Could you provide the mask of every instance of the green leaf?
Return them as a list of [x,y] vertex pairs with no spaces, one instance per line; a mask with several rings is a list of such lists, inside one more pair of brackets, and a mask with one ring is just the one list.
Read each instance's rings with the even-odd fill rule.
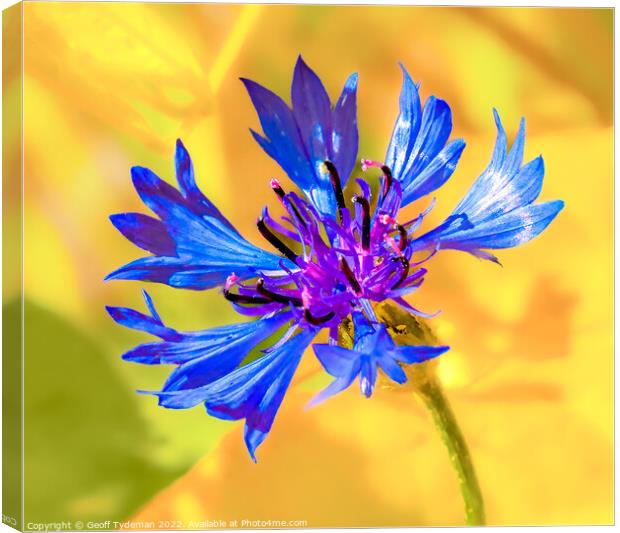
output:
[[[127,516],[182,473],[178,468],[166,469],[152,461],[147,452],[152,444],[152,436],[136,406],[137,397],[115,372],[113,367],[95,341],[58,316],[27,301],[24,308],[25,326],[25,522],[120,519]],[[5,315],[18,316],[20,305],[18,300],[4,307]],[[19,357],[19,344],[5,347],[5,356]]]

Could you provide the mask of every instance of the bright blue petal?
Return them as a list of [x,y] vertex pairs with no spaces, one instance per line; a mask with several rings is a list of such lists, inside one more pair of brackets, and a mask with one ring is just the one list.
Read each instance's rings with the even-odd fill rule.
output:
[[194,332],[179,332],[164,325],[156,311],[149,295],[143,291],[146,303],[152,317],[131,309],[112,307],[106,308],[116,322],[127,327],[146,332],[164,339],[164,342],[152,342],[139,345],[123,355],[124,360],[146,364],[179,364],[179,368],[173,372],[164,386],[164,390],[178,390],[194,386],[201,386],[233,370],[257,344],[272,334],[291,318],[290,313],[281,313],[250,322],[235,324]]
[[[141,280],[161,283],[180,288],[198,290],[202,290],[224,284],[228,276],[233,272],[242,279],[253,277],[262,271],[271,271],[266,268],[257,268],[253,259],[240,257],[233,267],[232,259],[225,262],[205,262],[204,266],[195,263],[195,258],[189,257],[160,257],[154,256],[135,260],[109,274],[105,279]],[[200,261],[205,261],[202,256]]]
[[308,404],[307,408],[313,407],[325,401],[335,395],[347,389],[353,382],[359,373],[359,363],[353,367],[351,372],[345,376],[336,379],[332,382],[324,389],[314,396]]
[[431,193],[443,185],[450,177],[454,171],[464,149],[466,145],[462,139],[457,139],[447,144],[415,178],[414,180],[410,182],[407,190],[403,191],[403,206]]
[[291,91],[292,109],[277,95],[251,80],[242,79],[255,106],[265,137],[251,130],[253,137],[268,155],[277,161],[297,186],[303,191],[320,214],[335,217],[336,201],[330,177],[323,164],[325,160],[332,160],[338,171],[344,186],[355,165],[358,146],[358,137],[356,117],[356,102],[357,74],[350,76],[333,111],[329,97],[319,77],[307,65],[300,56],[295,67]]
[[[272,318],[210,330],[197,334],[185,336],[179,344],[186,344],[185,351],[181,353],[170,350],[166,354],[168,358],[175,355],[175,362],[182,362],[182,356],[192,355],[191,359],[181,365],[173,371],[162,388],[165,392],[185,390],[202,387],[222,377],[237,368],[247,354],[260,342],[279,329],[288,318],[288,315],[277,315]],[[193,354],[186,351],[191,347]]]
[[360,379],[360,390],[362,394],[368,398],[371,396],[374,391],[377,377],[377,369],[378,361],[376,358],[372,358],[370,354],[361,356]]
[[285,343],[256,360],[235,370],[211,383],[191,389],[186,389],[168,392],[164,391],[157,393],[160,398],[160,405],[176,409],[192,407],[203,401],[210,415],[229,420],[246,419],[246,440],[250,454],[254,458],[255,447],[264,439],[264,435],[268,433],[287,389],[304,351],[316,334],[315,330],[303,330]]
[[428,194],[443,185],[453,172],[465,146],[464,140],[459,139],[446,146],[452,127],[451,111],[447,103],[433,96],[429,97],[422,110],[417,86],[401,64],[403,72],[403,83],[400,99],[400,112],[395,125],[385,159],[386,165],[391,168],[393,176],[402,184],[402,206]]
[[534,204],[541,192],[544,174],[544,162],[540,156],[523,166],[523,157],[525,141],[525,122],[522,120],[512,148],[508,150],[506,135],[498,114],[494,109],[494,117],[498,132],[494,150],[490,163],[455,209],[450,217],[438,227],[421,236],[412,243],[413,249],[428,248],[456,249],[469,252],[478,257],[498,262],[497,258],[483,249],[497,249],[513,247],[529,241],[545,229],[563,207],[563,202],[556,201]]
[[389,357],[382,357],[377,360],[378,367],[379,365],[387,376],[395,382],[399,384],[403,384],[407,382],[407,377],[404,371],[401,367],[396,360]]
[[310,190],[314,184],[315,178],[313,168],[307,156],[305,147],[300,134],[292,112],[285,102],[277,95],[252,80],[241,78],[257,112],[261,126],[266,137],[260,144],[267,153],[278,162],[296,185],[305,192]]
[[130,279],[157,282],[181,288],[201,290],[221,285],[232,272],[240,279],[252,278],[261,272],[276,272],[281,270],[282,257],[257,248],[244,239],[201,192],[196,185],[191,160],[182,143],[178,140],[175,158],[180,191],[165,182],[148,169],[136,166],[132,170],[132,177],[136,190],[145,204],[158,216],[160,220],[137,214],[114,215],[111,220],[125,236],[139,246],[155,254],[129,263],[108,275],[106,279]]
[[[187,388],[175,378],[180,375],[193,372],[200,378],[201,371],[206,373],[209,368],[219,365],[219,361],[237,361],[231,368],[235,368],[247,354],[252,349],[260,342],[274,333],[291,317],[287,314],[281,313],[269,318],[264,318],[249,322],[229,325],[197,332],[184,332],[172,342],[161,342],[147,343],[134,348],[122,357],[126,360],[146,364],[175,364],[182,365],[173,374],[164,387],[164,390],[174,390],[178,387]],[[207,366],[201,367],[203,363]]]
[[394,176],[400,176],[402,173],[409,159],[409,155],[414,146],[420,125],[422,113],[418,89],[403,65],[401,64],[401,68],[403,72],[403,83],[400,96],[400,112],[395,124],[385,160],[386,165],[391,169]]
[[106,309],[114,321],[123,326],[152,334],[165,340],[176,340],[180,338],[180,334],[175,330],[164,326],[159,318],[150,316],[128,308],[107,306]]
[[112,215],[110,219],[114,226],[129,240],[137,246],[156,255],[176,255],[176,249],[175,241],[167,232],[166,225],[157,219],[140,213],[125,213],[121,214]]
[[357,73],[353,73],[347,80],[340,96],[334,108],[332,119],[332,138],[333,162],[339,173],[344,187],[353,170],[357,162],[358,144],[357,111],[356,96],[358,77]]
[[252,460],[256,463],[257,461],[255,451],[258,447],[265,439],[268,434],[268,432],[257,429],[246,425],[244,428],[244,440],[249,453]]
[[564,201],[553,201],[525,206],[500,217],[489,219],[478,224],[471,230],[460,232],[453,235],[442,237],[442,247],[458,249],[466,251],[475,250],[483,248],[498,249],[514,247],[525,243],[537,236],[550,224],[564,206]]
[[154,303],[151,297],[146,290],[142,289],[143,298],[151,316],[155,319],[161,323],[163,323],[154,305]]
[[315,405],[344,390],[359,376],[361,393],[367,397],[371,396],[375,387],[377,376],[377,367],[381,368],[389,378],[400,384],[407,382],[407,377],[399,363],[409,364],[422,362],[445,352],[449,348],[445,346],[434,347],[426,346],[397,346],[390,336],[384,324],[370,324],[361,312],[353,312],[354,330],[354,344],[352,350],[341,347],[329,345],[313,345],[314,351],[322,365],[328,373],[336,378],[330,385],[313,398],[309,405]]
[[543,158],[539,157],[521,167],[525,138],[525,124],[522,120],[520,128],[511,150],[507,151],[506,135],[497,112],[493,110],[498,132],[494,153],[490,163],[455,209],[453,214],[462,213],[466,214],[473,223],[494,216],[507,213],[519,207],[531,204],[539,195],[542,187],[544,172]]
[[305,146],[311,149],[309,152],[310,160],[314,169],[326,159],[333,160],[333,152],[331,143],[332,119],[331,101],[320,79],[306,64],[300,56],[295,65],[291,90],[291,96],[293,115]]
[[398,178],[409,188],[422,169],[426,167],[445,145],[450,135],[452,127],[451,112],[450,108],[446,102],[431,95],[424,104],[420,128],[415,138],[415,142],[409,155],[407,163],[402,170]]
[[356,352],[342,347],[325,344],[318,344],[313,346],[315,354],[326,371],[331,375],[335,377],[342,377],[348,375],[352,370],[358,358]]
[[188,152],[180,139],[176,139],[175,164],[177,181],[182,195],[191,203],[193,211],[198,214],[216,218],[228,226],[231,230],[236,231],[232,225],[220,212],[217,208],[202,192],[196,184],[193,165],[191,158]]
[[403,362],[407,364],[420,363],[438,356],[449,350],[449,346],[399,346],[396,353],[394,354],[394,358],[399,361]]

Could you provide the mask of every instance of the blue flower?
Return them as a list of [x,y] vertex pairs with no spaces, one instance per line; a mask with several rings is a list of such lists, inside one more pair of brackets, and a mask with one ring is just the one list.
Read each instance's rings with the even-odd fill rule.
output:
[[[422,233],[419,228],[432,206],[409,221],[398,221],[400,208],[438,189],[451,176],[466,144],[460,139],[449,141],[452,125],[449,105],[431,95],[422,107],[417,87],[404,68],[399,113],[383,163],[362,158],[361,171],[380,170],[380,183],[376,201],[366,180],[356,179],[357,194],[347,203],[343,190],[356,165],[358,145],[356,110],[357,74],[351,74],[334,106],[319,78],[299,57],[294,70],[291,108],[276,94],[250,80],[242,80],[257,111],[263,134],[251,131],[258,143],[282,168],[303,193],[287,192],[276,178],[269,183],[285,215],[277,221],[265,207],[257,223],[258,230],[275,251],[269,252],[248,243],[197,187],[189,154],[178,140],[175,159],[178,190],[144,167],[133,167],[131,176],[139,196],[156,217],[135,213],[117,214],[110,219],[125,237],[152,255],[135,260],[110,274],[107,279],[130,279],[163,283],[174,287],[198,290],[221,287],[224,296],[240,314],[255,317],[248,321],[199,332],[180,332],[164,324],[145,292],[148,314],[124,308],[108,307],[109,314],[120,324],[159,337],[159,341],[142,344],[123,355],[126,360],[144,364],[177,365],[160,391],[153,392],[163,407],[182,409],[203,404],[210,415],[227,420],[245,419],[245,440],[251,457],[267,435],[303,353],[322,329],[328,329],[329,343],[314,345],[315,355],[335,381],[315,398],[315,403],[349,387],[358,376],[363,395],[371,396],[379,370],[396,383],[407,381],[403,366],[422,362],[446,351],[448,347],[396,346],[374,312],[374,305],[389,299],[413,313],[428,317],[404,299],[422,285],[430,258],[443,249],[458,249],[497,262],[488,249],[509,248],[526,242],[543,231],[563,206],[561,201],[534,203],[540,192],[544,170],[541,157],[522,165],[525,135],[523,123],[511,150],[496,112],[498,135],[492,161],[451,215],[435,229]],[[354,321],[355,339],[352,351],[338,346],[338,326],[350,316]],[[259,345],[272,337],[277,339],[272,346],[256,353]]]

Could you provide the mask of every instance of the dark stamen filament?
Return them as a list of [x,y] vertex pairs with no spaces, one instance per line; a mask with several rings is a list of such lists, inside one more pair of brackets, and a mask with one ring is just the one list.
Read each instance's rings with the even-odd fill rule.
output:
[[285,192],[278,181],[276,179],[272,179],[271,182],[271,186],[273,190],[280,199],[283,199],[285,195]]
[[297,255],[287,246],[279,239],[274,235],[266,225],[262,217],[260,217],[257,222],[257,226],[262,236],[271,244],[284,255],[289,259],[294,262],[296,261]]
[[295,216],[298,220],[302,227],[306,228],[307,224],[305,220],[296,206],[291,200],[290,197],[286,199],[288,206],[290,206]]
[[385,198],[385,196],[391,187],[393,180],[393,176],[391,170],[387,165],[383,165],[381,168],[382,172],[383,172],[385,177],[383,193]]
[[354,200],[361,205],[363,210],[362,229],[362,246],[364,250],[369,250],[370,246],[370,206],[368,200],[365,198],[360,196],[356,196]]
[[340,267],[354,291],[354,292],[361,295],[362,289],[360,285],[346,260],[342,255],[339,258]]
[[399,246],[400,251],[402,251],[406,248],[408,239],[408,235],[406,230],[403,225],[397,224],[396,228],[399,232],[400,235]]
[[335,316],[334,312],[330,312],[320,317],[314,317],[307,308],[304,311],[304,317],[306,321],[313,325],[319,326],[326,322],[330,320]]
[[289,305],[302,306],[302,301],[300,298],[292,297],[288,297],[274,292],[266,288],[264,285],[265,282],[263,278],[259,278],[257,281],[256,288],[258,293],[272,301]]
[[286,198],[286,194],[284,190],[281,186],[278,180],[274,178],[271,181],[271,185],[272,189],[286,208],[290,207],[299,221],[303,227],[306,227],[306,223],[301,214],[297,208],[291,200]]
[[[341,183],[340,177],[338,172],[334,164],[330,160],[325,160],[324,163],[330,175],[330,178],[332,185],[336,198],[338,209],[343,209],[346,207]],[[340,211],[338,211],[339,216],[341,217]]]
[[231,293],[229,289],[224,289],[223,293],[225,298],[230,301],[235,303],[250,304],[265,304],[272,303],[272,300],[263,297],[242,295],[233,293]]
[[400,276],[398,280],[391,288],[391,289],[395,289],[403,283],[408,276],[409,272],[409,262],[405,256],[400,256],[400,261],[403,268],[403,269]]

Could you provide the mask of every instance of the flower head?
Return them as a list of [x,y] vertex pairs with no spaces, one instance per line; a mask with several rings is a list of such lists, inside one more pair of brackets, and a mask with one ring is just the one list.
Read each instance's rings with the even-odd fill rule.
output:
[[[246,419],[245,439],[251,456],[268,433],[303,352],[322,328],[329,330],[329,344],[315,345],[314,350],[325,370],[337,379],[315,399],[315,403],[347,388],[358,376],[363,395],[371,396],[379,369],[397,384],[408,379],[401,366],[425,361],[444,352],[448,347],[396,346],[374,312],[374,304],[390,299],[410,312],[424,315],[404,298],[422,285],[429,259],[445,248],[465,251],[482,258],[498,261],[488,250],[512,247],[528,241],[543,231],[564,205],[559,201],[533,204],[540,193],[544,171],[541,157],[523,165],[524,123],[510,151],[498,114],[494,111],[498,134],[491,162],[450,216],[436,228],[423,233],[419,229],[432,204],[412,220],[399,220],[399,208],[438,189],[451,175],[466,144],[460,139],[448,141],[452,128],[450,107],[432,95],[422,107],[417,87],[404,68],[399,113],[383,163],[362,158],[362,172],[376,167],[382,176],[376,200],[366,179],[356,179],[357,193],[347,199],[344,190],[357,162],[358,138],[356,112],[357,74],[351,74],[334,106],[317,75],[299,57],[292,81],[292,109],[276,94],[250,80],[243,80],[258,114],[264,135],[251,133],[268,155],[275,159],[302,193],[288,192],[276,178],[269,183],[285,214],[278,221],[265,207],[256,225],[272,252],[250,245],[197,187],[189,154],[178,140],[175,159],[178,190],[142,166],[131,169],[135,189],[157,218],[131,212],[112,216],[112,222],[131,242],[153,254],[132,262],[111,273],[107,279],[131,279],[157,282],[180,288],[200,290],[219,286],[238,313],[258,319],[199,332],[181,333],[164,325],[145,293],[149,315],[123,308],[107,308],[118,323],[156,335],[162,341],[143,344],[125,354],[124,359],[147,364],[173,364],[177,367],[157,394],[162,407],[187,408],[203,403],[209,414],[223,419]],[[355,340],[351,350],[338,346],[338,327],[349,316],[354,320]],[[246,364],[246,357],[260,342],[281,331],[279,339],[258,358]]]

